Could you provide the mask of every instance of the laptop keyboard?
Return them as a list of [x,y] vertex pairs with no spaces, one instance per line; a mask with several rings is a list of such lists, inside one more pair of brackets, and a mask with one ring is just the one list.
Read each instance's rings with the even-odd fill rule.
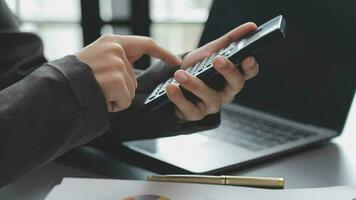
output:
[[227,126],[231,128],[231,132],[224,128],[224,131],[203,133],[204,135],[245,148],[252,151],[259,151],[284,144],[313,136],[315,136],[317,133],[299,129],[293,127],[270,121],[250,115],[248,115],[236,112],[237,111],[224,110],[223,115],[226,115],[223,122],[222,126]]

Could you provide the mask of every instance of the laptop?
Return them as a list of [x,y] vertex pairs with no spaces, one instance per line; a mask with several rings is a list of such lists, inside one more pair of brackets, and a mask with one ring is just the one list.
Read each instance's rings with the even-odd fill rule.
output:
[[277,45],[268,48],[256,56],[260,66],[260,71],[257,77],[247,82],[246,87],[239,93],[231,104],[224,106],[221,112],[222,122],[218,128],[189,135],[125,142],[125,146],[133,151],[193,173],[215,173],[226,169],[242,167],[269,158],[322,143],[341,134],[355,93],[356,79],[356,25],[354,21],[356,14],[352,9],[356,7],[356,2],[352,0],[335,1],[315,0],[290,1],[278,0],[263,1],[253,0],[217,0],[212,3],[210,14],[200,41],[200,46],[222,35],[233,28],[247,21],[251,21],[261,24],[269,19],[281,14],[286,18],[288,25],[287,36],[285,40]]

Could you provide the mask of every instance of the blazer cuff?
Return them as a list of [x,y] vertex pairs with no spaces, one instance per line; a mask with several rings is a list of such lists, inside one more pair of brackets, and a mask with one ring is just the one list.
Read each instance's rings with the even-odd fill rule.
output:
[[159,134],[154,137],[162,137],[173,136],[181,134],[190,134],[201,131],[212,129],[218,127],[220,124],[221,119],[220,116],[220,112],[218,113],[205,116],[202,120],[182,122],[175,114],[174,109],[174,104],[168,104],[155,111],[146,111],[151,113],[152,118],[156,118],[156,125],[158,129],[155,131]]
[[106,101],[101,89],[95,78],[93,73],[91,69],[88,65],[81,61],[75,55],[70,55],[63,58],[54,61],[47,64],[53,67],[60,71],[66,78],[69,83],[80,106],[83,114],[86,121],[86,125],[88,129],[88,133],[92,133],[95,138],[98,132],[109,129],[110,125],[109,120],[109,116],[107,110]]
[[181,126],[184,127],[185,132],[188,133],[192,133],[205,130],[216,128],[220,125],[221,121],[220,112],[219,113],[213,114],[208,115],[204,117],[204,119],[198,121],[186,122],[181,123]]

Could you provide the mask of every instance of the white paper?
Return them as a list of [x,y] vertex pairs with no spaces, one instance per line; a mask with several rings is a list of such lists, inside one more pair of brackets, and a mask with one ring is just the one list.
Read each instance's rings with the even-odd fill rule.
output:
[[171,200],[270,200],[314,200],[318,199],[323,200],[352,200],[356,198],[356,187],[352,186],[306,189],[271,190],[229,186],[222,186],[198,184],[169,183],[126,180],[99,179],[68,178],[64,178],[61,184],[56,186],[47,197],[46,200],[123,200],[129,197],[140,195],[155,195],[167,197]]

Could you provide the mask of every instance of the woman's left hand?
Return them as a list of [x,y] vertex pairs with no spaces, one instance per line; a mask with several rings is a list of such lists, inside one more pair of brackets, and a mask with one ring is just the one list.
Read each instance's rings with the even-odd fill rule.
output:
[[244,86],[246,80],[250,79],[257,75],[259,66],[253,57],[249,57],[243,60],[241,64],[244,73],[241,73],[232,62],[220,56],[216,57],[213,62],[214,67],[225,79],[227,83],[225,87],[222,91],[217,91],[207,86],[204,82],[184,71],[184,69],[211,55],[221,49],[226,47],[231,43],[238,40],[252,31],[256,30],[256,25],[253,23],[247,23],[238,27],[221,37],[189,53],[183,60],[181,69],[175,72],[174,77],[180,85],[193,94],[200,98],[200,102],[194,103],[185,98],[181,90],[177,85],[173,84],[168,85],[166,89],[168,97],[175,105],[175,113],[178,118],[185,121],[195,121],[203,119],[207,115],[219,112],[223,104],[231,102],[234,98]]

